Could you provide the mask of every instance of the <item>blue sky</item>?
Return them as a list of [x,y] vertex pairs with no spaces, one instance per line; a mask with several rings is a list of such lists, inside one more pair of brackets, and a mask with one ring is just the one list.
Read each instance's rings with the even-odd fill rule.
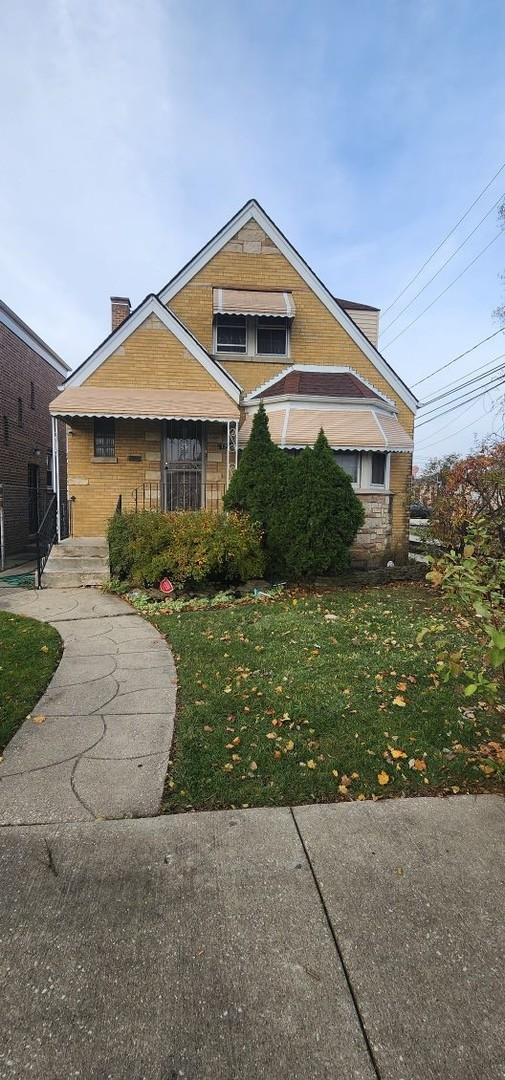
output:
[[[128,294],[134,303],[159,287],[252,195],[258,199],[335,294],[386,307],[505,159],[505,6],[500,2],[380,0],[373,2],[264,2],[128,0],[45,0],[21,0],[0,12],[0,87],[3,105],[3,163],[0,173],[0,296],[72,364],[80,362],[109,330],[109,294]],[[497,329],[491,312],[505,294],[499,275],[505,268],[505,233],[446,296],[384,353],[409,384]],[[417,461],[438,452],[470,448],[476,434],[500,429],[493,396],[419,430]],[[394,327],[399,330],[446,285],[497,232],[494,212],[444,271]],[[505,333],[422,388],[430,395],[449,380],[477,370],[505,349]],[[430,267],[433,273],[505,189],[505,170]]]

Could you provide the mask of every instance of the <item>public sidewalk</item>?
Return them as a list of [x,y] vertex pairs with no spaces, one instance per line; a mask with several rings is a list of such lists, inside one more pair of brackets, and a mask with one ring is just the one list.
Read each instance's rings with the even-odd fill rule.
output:
[[39,1080],[295,1080],[500,1080],[505,1076],[504,973],[505,803],[500,797],[481,795],[287,808],[190,814],[139,820],[0,829],[0,975],[3,993],[0,1077],[14,1080],[29,1075]]

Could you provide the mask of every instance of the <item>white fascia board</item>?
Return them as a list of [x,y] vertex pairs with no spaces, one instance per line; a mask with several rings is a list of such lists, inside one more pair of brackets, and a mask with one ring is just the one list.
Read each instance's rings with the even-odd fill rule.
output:
[[155,314],[166,327],[200,363],[235,403],[239,403],[241,390],[239,386],[203,348],[192,335],[169,310],[156,297],[151,296],[127,319],[116,330],[80,367],[77,371],[66,380],[65,389],[74,386],[79,386],[111,356],[151,314]]
[[416,414],[418,406],[417,400],[357,325],[337,303],[332,295],[289,242],[256,202],[252,199],[181,271],[178,275],[161,290],[159,297],[164,304],[168,303],[225,245],[252,218],[262,228],[301,277],[349,335],[356,344],[388,382],[411,411]]
[[[335,397],[328,395],[306,395],[285,393],[281,395],[270,395],[262,402],[268,412],[271,404],[280,402],[288,403],[294,408],[308,409],[327,408],[331,409],[340,408],[375,408],[396,416],[396,408],[394,404],[384,400],[379,400],[375,397],[367,398],[361,398],[341,396]],[[246,409],[260,402],[243,401]]]
[[54,369],[61,375],[66,376],[70,369],[62,362],[57,359],[49,350],[45,349],[38,339],[34,338],[31,334],[20,326],[15,319],[11,318],[7,313],[0,309],[0,322],[4,325]]

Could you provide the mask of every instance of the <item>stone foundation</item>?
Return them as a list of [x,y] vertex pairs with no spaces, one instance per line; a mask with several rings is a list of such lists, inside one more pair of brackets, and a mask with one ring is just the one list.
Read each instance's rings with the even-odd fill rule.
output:
[[358,533],[351,550],[351,564],[354,569],[369,569],[381,566],[390,558],[391,538],[390,496],[378,493],[364,494],[359,496],[365,510],[365,523]]

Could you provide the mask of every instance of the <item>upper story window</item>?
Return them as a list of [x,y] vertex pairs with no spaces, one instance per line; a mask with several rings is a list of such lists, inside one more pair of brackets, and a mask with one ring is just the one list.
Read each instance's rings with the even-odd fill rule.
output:
[[220,353],[241,353],[250,356],[260,355],[287,356],[289,351],[288,345],[289,339],[289,320],[282,317],[266,317],[251,315],[238,315],[217,313],[215,317],[215,352]]
[[216,347],[218,352],[246,353],[247,349],[247,336],[246,317],[242,315],[231,315],[221,314],[216,317]]
[[272,354],[279,355],[287,355],[287,335],[288,325],[286,319],[273,317],[264,318],[258,317],[256,325],[256,353],[264,355]]
[[100,458],[115,458],[116,453],[115,442],[115,420],[112,418],[102,418],[94,420],[94,456]]

